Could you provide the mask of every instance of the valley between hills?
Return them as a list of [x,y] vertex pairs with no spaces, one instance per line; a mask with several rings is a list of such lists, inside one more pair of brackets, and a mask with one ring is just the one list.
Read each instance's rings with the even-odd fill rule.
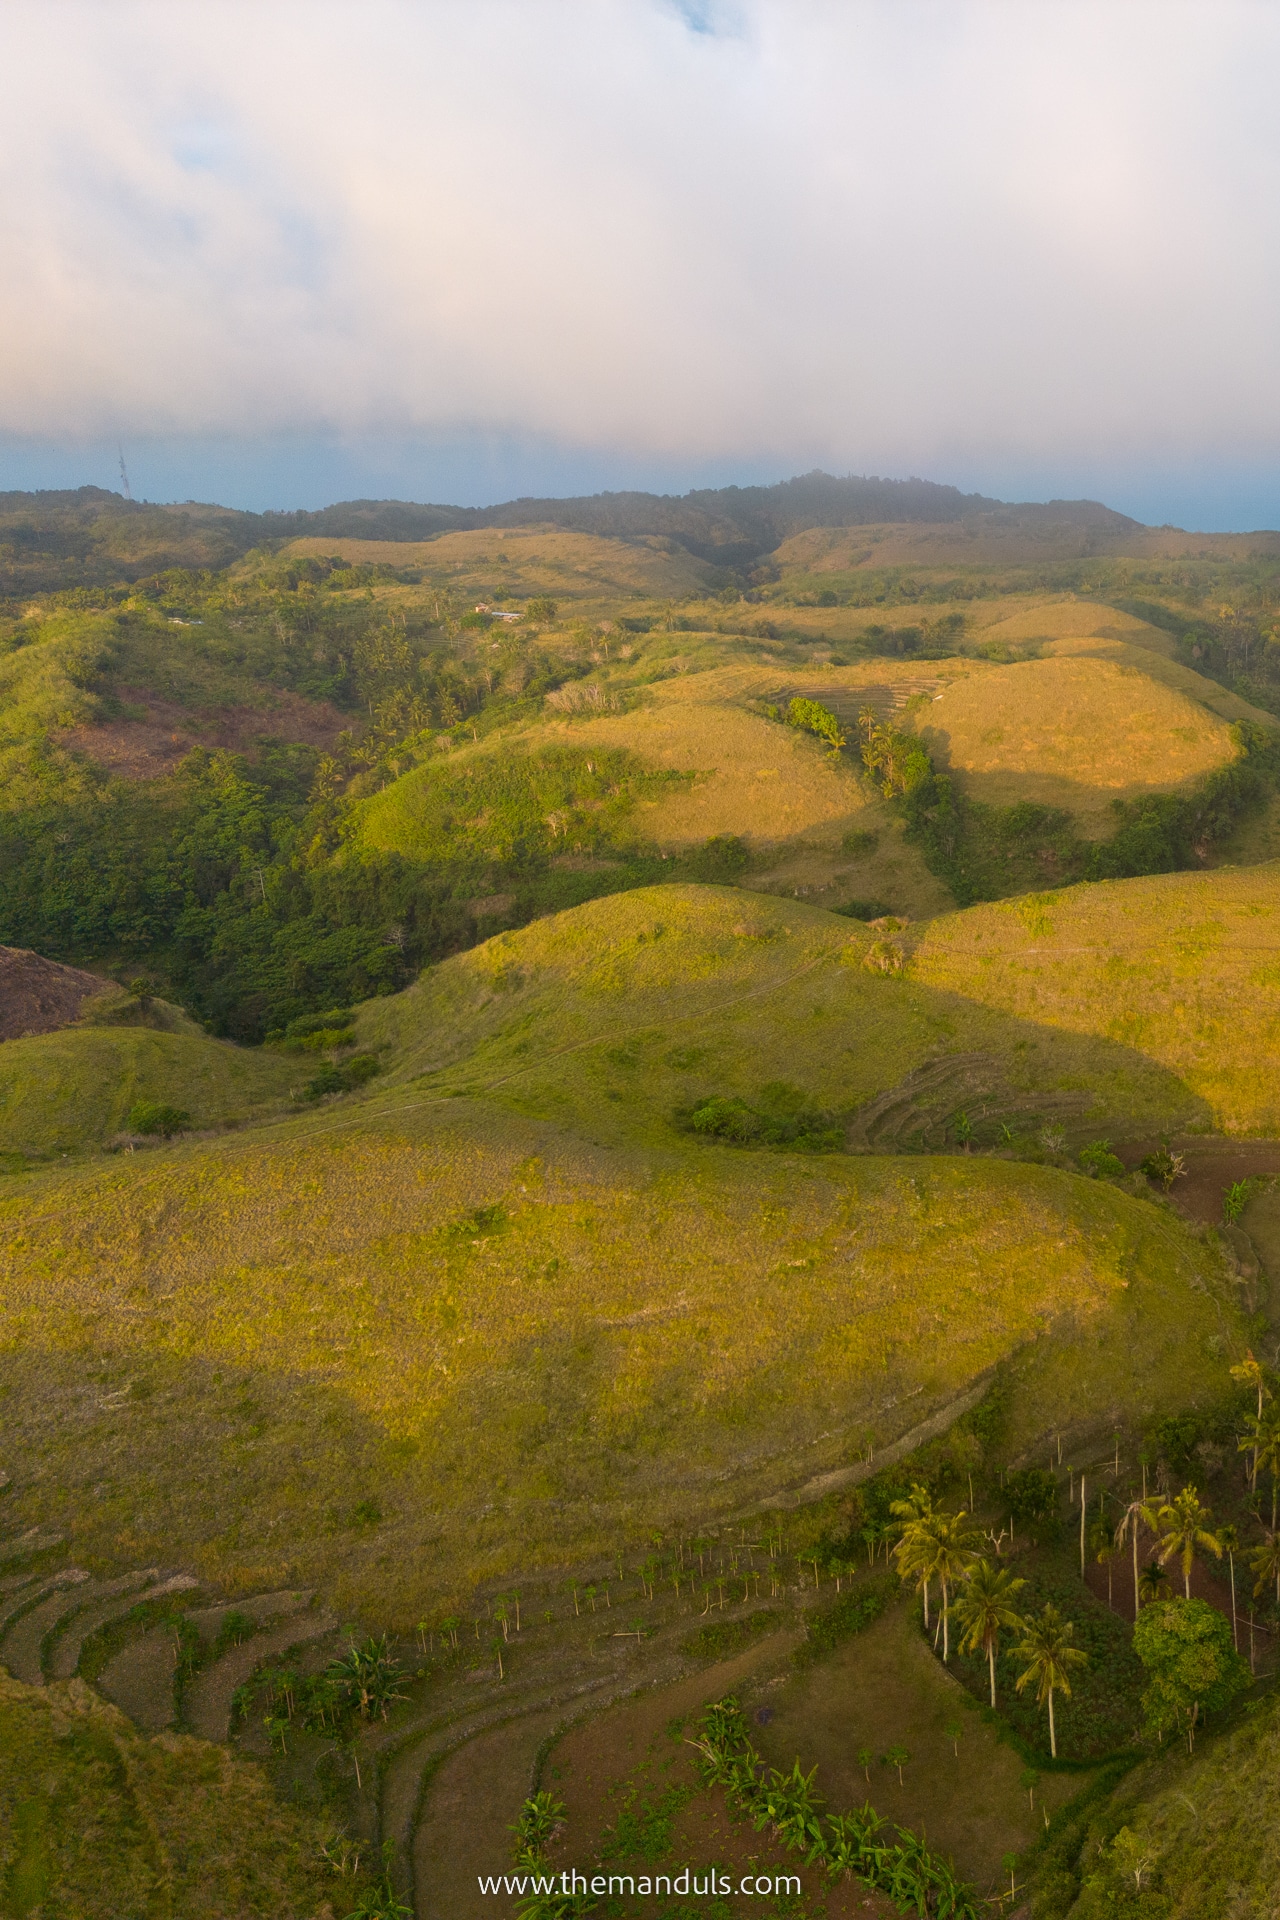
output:
[[482,513],[364,501],[296,517],[139,506],[97,490],[0,498],[0,1910],[17,1915],[441,1920],[1019,1913],[1046,1919],[1263,1913],[1273,1895],[1280,1616],[1280,538],[1150,530],[1090,502],[1011,507],[937,487],[809,477],[775,488],[518,503]]

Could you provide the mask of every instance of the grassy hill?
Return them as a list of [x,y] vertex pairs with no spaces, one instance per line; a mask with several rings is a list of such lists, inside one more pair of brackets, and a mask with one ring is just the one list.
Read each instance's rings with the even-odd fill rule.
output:
[[909,973],[913,980],[1058,1032],[1103,1039],[1130,1050],[1177,1079],[1202,1113],[1204,1126],[1242,1134],[1280,1131],[1280,1102],[1270,1064],[1280,1037],[1280,871],[1269,865],[1085,885],[974,909],[935,921],[912,945]]
[[319,1584],[344,1606],[403,1623],[481,1579],[506,1579],[739,1511],[887,1443],[1005,1361],[1012,1361],[1007,1440],[1015,1450],[1089,1405],[1116,1419],[1219,1391],[1237,1333],[1215,1256],[1151,1203],[1058,1170],[992,1160],[799,1157],[672,1141],[666,1150],[608,1147],[491,1103],[403,1088],[304,1122],[69,1173],[31,1176],[0,1194],[0,1356],[11,1441],[25,1469],[8,1502],[13,1524],[55,1523],[85,1556],[177,1555],[226,1585]]
[[145,1100],[181,1108],[190,1114],[192,1127],[201,1130],[242,1122],[278,1106],[309,1074],[296,1060],[244,1049],[207,1037],[188,1023],[189,1031],[167,1032],[141,1027],[85,1026],[7,1042],[0,1046],[0,1157],[39,1160],[98,1147],[126,1131],[127,1116],[136,1102]]

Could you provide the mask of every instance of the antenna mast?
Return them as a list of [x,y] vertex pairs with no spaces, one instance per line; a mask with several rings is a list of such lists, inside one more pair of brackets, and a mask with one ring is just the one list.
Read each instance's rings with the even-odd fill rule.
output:
[[125,500],[132,502],[133,498],[122,448],[119,449],[119,467]]

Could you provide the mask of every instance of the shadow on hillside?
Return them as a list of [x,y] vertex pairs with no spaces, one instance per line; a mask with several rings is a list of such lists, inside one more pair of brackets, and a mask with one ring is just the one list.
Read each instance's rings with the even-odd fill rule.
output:
[[422,1510],[411,1455],[345,1393],[322,1381],[244,1365],[232,1366],[163,1351],[146,1342],[100,1341],[73,1351],[32,1344],[0,1354],[0,1390],[12,1443],[11,1482],[0,1502],[0,1537],[10,1541],[30,1527],[60,1534],[76,1558],[113,1567],[148,1563],[188,1570],[231,1590],[296,1583],[366,1587],[377,1584],[369,1566],[387,1554],[387,1526],[397,1515]]
[[901,1077],[845,1115],[850,1147],[879,1152],[941,1151],[963,1145],[994,1149],[1046,1144],[1042,1134],[1061,1135],[1063,1147],[1075,1148],[1104,1136],[1122,1138],[1136,1130],[1202,1132],[1216,1125],[1209,1104],[1178,1075],[1135,1048],[1099,1035],[1083,1035],[991,1009],[960,994],[908,981],[902,988],[932,1025],[953,1033],[956,1042],[906,1066]]

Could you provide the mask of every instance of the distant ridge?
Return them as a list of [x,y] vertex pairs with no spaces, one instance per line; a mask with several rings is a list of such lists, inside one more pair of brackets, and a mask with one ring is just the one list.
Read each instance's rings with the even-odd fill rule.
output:
[[839,477],[816,471],[768,486],[699,489],[680,496],[631,491],[565,498],[527,497],[479,509],[391,500],[353,500],[312,511],[252,513],[199,502],[154,506],[91,485],[72,490],[0,493],[0,592],[132,578],[173,566],[219,567],[257,546],[304,536],[412,542],[445,532],[542,524],[601,536],[669,539],[696,556],[730,569],[750,566],[790,536],[808,529],[908,523],[1034,527],[1067,523],[1112,538],[1140,529],[1141,523],[1091,500],[1013,504],[917,478]]

